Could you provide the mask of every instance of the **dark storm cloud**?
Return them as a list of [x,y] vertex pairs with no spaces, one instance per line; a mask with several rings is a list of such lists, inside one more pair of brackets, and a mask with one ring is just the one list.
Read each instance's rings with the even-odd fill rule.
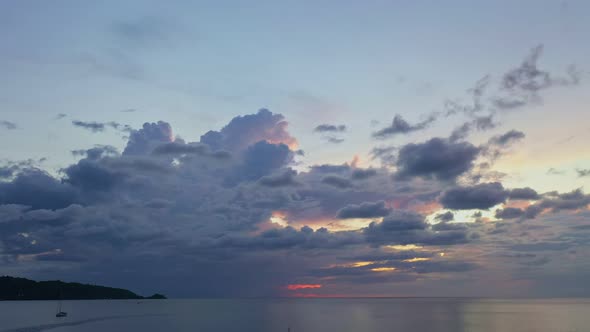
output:
[[[540,215],[545,209],[555,213],[566,210],[578,210],[587,208],[590,204],[590,195],[585,195],[581,189],[578,189],[568,193],[563,193],[551,192],[536,196],[533,198],[533,192],[526,191],[518,193],[518,199],[539,199],[536,203],[525,208],[526,209],[512,208],[507,208],[496,210],[496,217],[500,219],[512,219],[522,217],[528,219],[533,219]],[[510,196],[514,190],[509,193]],[[531,188],[523,188],[527,190]]]
[[13,130],[18,128],[18,126],[13,122],[4,120],[0,120],[0,127],[9,130]]
[[424,217],[416,213],[405,211],[394,211],[392,214],[384,218],[382,222],[373,222],[362,231],[366,237],[368,242],[374,245],[416,244],[425,245],[449,245],[463,243],[467,243],[467,234],[465,230],[453,231],[441,231],[435,232],[429,229],[428,224],[424,221]]
[[535,200],[539,198],[539,194],[533,189],[529,187],[525,187],[527,188],[517,188],[510,190],[508,197],[512,200]]
[[248,147],[244,154],[244,161],[239,170],[241,179],[256,180],[277,170],[287,165],[293,161],[294,154],[286,144],[272,144],[263,140]]
[[578,175],[578,177],[586,177],[590,176],[590,169],[576,169],[576,171]]
[[496,219],[513,219],[522,217],[525,213],[525,211],[519,208],[506,207],[508,208],[500,209],[496,210],[495,215]]
[[328,175],[324,177],[323,177],[321,181],[321,182],[326,184],[332,186],[343,189],[351,187],[352,185],[351,181],[349,179],[335,175]]
[[0,179],[3,179],[10,178],[16,173],[17,169],[15,166],[0,166]]
[[457,210],[476,209],[486,210],[498,204],[505,202],[508,197],[508,192],[503,188],[502,183],[489,183],[479,184],[469,187],[457,187],[447,190],[441,195],[440,200],[441,203],[445,208]]
[[259,179],[258,183],[264,186],[271,187],[278,187],[289,186],[300,185],[295,179],[297,172],[291,169],[288,169],[283,172],[276,174],[265,176]]
[[354,169],[352,173],[351,178],[355,180],[364,180],[377,175],[377,171],[375,169],[369,168],[367,169]]
[[325,228],[320,228],[315,231],[308,226],[304,226],[299,230],[289,226],[284,228],[265,231],[258,236],[254,237],[249,236],[233,237],[222,237],[216,240],[214,245],[226,248],[245,248],[253,250],[269,250],[288,249],[297,247],[305,249],[332,248],[341,248],[345,246],[363,243],[363,239],[358,233],[352,232],[344,232],[334,233],[329,231]]
[[390,126],[381,129],[377,131],[372,134],[373,137],[379,139],[384,139],[400,134],[405,134],[426,129],[430,124],[436,120],[436,116],[431,116],[427,119],[414,125],[410,124],[399,115],[395,115]]
[[73,187],[65,183],[60,182],[44,172],[34,169],[30,169],[19,174],[10,182],[0,182],[0,204],[19,204],[29,206],[35,209],[53,209],[65,207],[79,200],[77,192]]
[[111,190],[114,186],[125,178],[125,174],[119,171],[113,170],[97,162],[87,159],[83,159],[76,164],[70,166],[63,171],[67,176],[67,182],[75,186],[83,189],[92,191],[96,190],[101,191]]
[[72,151],[72,155],[86,157],[91,160],[96,160],[108,155],[115,156],[113,155],[118,155],[118,151],[115,147],[107,145],[98,145],[93,148],[88,149],[74,150]]
[[170,124],[163,121],[159,121],[156,123],[144,123],[142,129],[132,131],[129,136],[129,140],[123,152],[123,155],[146,155],[151,153],[155,147],[164,143],[174,142],[174,138]]
[[536,204],[540,207],[550,209],[555,212],[563,210],[575,210],[585,208],[590,204],[590,195],[585,194],[581,189],[577,189],[568,193],[564,193],[560,194],[555,192],[548,193],[544,195],[542,200]]
[[383,217],[389,214],[391,210],[385,206],[385,201],[378,201],[376,202],[364,202],[360,204],[351,204],[344,207],[337,212],[336,218],[340,219],[361,218],[370,218]]
[[414,177],[421,177],[427,179],[434,179],[446,181],[451,181],[463,174],[471,169],[480,149],[469,143],[464,142],[458,143],[453,143],[440,138],[433,138],[428,141],[423,143],[411,143],[404,146],[400,149],[397,159],[395,163],[398,169],[396,176],[399,179]]
[[185,144],[181,142],[168,142],[170,143],[165,143],[155,147],[152,153],[156,155],[172,155],[193,154],[197,154],[202,155],[208,152],[208,148],[206,145],[194,144]]
[[[23,271],[32,277],[78,279],[125,284],[138,280],[153,291],[153,285],[169,280],[161,291],[184,296],[277,296],[277,289],[297,280],[332,274],[349,278],[355,282],[413,281],[418,273],[467,271],[474,267],[459,259],[463,246],[447,248],[452,245],[488,245],[487,223],[451,223],[452,212],[430,211],[440,193],[448,189],[449,181],[469,171],[480,149],[470,144],[438,139],[401,147],[396,178],[387,168],[359,168],[347,164],[310,166],[308,170],[297,172],[290,168],[299,156],[288,144],[295,144],[282,115],[263,110],[255,114],[237,117],[221,130],[205,134],[200,142],[186,142],[174,136],[171,126],[167,122],[149,123],[131,133],[123,154],[110,146],[98,146],[72,152],[79,160],[54,176],[32,168],[38,163],[1,165],[6,176],[0,183],[0,259],[7,271]],[[582,206],[589,198],[581,192],[543,194],[535,199],[531,188],[505,190],[506,198],[537,200],[529,209],[538,215],[546,209],[558,211]],[[349,231],[335,231],[322,228],[318,221],[337,223],[336,217],[384,218],[382,222],[375,221],[367,227]],[[357,270],[318,271],[324,267],[362,257],[376,263]],[[384,245],[410,244],[435,247],[399,252]],[[505,232],[494,234],[493,240],[511,244],[509,237],[516,234],[507,227]],[[394,266],[397,273],[375,273],[371,268]],[[386,208],[390,205],[404,209],[425,210],[424,214]],[[431,226],[424,217],[433,213],[439,223]],[[433,262],[402,262],[420,257],[431,258]],[[455,255],[439,256],[438,252],[456,249]],[[282,227],[275,217],[297,227]],[[423,181],[404,181],[412,177],[422,177]]]
[[454,215],[452,212],[448,211],[447,212],[440,214],[436,215],[435,218],[437,221],[442,222],[449,222],[454,220]]
[[323,124],[316,126],[313,131],[317,133],[339,133],[343,132],[347,129],[345,125],[338,125],[326,124]]

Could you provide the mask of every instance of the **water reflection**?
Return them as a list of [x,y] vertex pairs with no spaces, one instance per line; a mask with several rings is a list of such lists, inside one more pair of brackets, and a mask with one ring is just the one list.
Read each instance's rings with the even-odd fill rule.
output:
[[0,302],[0,331],[13,330],[20,328],[36,328],[25,331],[43,331],[50,328],[55,332],[98,331],[220,331],[226,332],[239,331],[273,332],[277,331],[306,332],[410,331],[423,332],[494,332],[499,331],[580,332],[585,331],[590,311],[590,300],[497,300],[465,299],[267,299],[245,300],[180,300],[148,301],[138,304],[134,301],[69,301],[64,304],[68,306],[69,318],[57,322],[52,314],[55,305],[50,302]]

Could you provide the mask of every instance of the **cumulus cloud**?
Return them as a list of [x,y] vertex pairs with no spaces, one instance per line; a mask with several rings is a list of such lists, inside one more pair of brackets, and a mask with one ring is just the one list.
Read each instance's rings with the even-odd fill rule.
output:
[[[290,135],[282,115],[263,110],[253,114],[236,117],[220,130],[207,132],[198,142],[189,142],[175,136],[171,125],[166,122],[146,123],[139,129],[131,131],[122,153],[115,147],[103,145],[72,151],[77,160],[54,174],[41,171],[42,162],[35,160],[0,164],[0,258],[8,271],[23,271],[31,277],[80,279],[123,284],[139,280],[150,288],[164,279],[169,280],[161,291],[174,295],[199,296],[276,296],[283,285],[309,282],[314,284],[324,277],[331,282],[321,290],[326,291],[350,282],[364,282],[371,287],[394,281],[411,281],[426,273],[473,273],[479,265],[464,258],[463,252],[494,243],[503,243],[506,251],[514,250],[514,234],[532,233],[519,238],[520,243],[531,245],[531,239],[559,244],[556,239],[544,239],[536,228],[520,229],[524,224],[545,221],[549,212],[564,214],[548,225],[581,226],[584,222],[567,222],[586,211],[590,198],[580,190],[567,193],[552,192],[540,194],[531,188],[504,189],[500,182],[465,186],[461,176],[469,172],[482,149],[470,143],[438,138],[389,149],[395,168],[360,168],[354,163],[314,165],[294,171],[300,156],[294,148],[295,138]],[[503,206],[496,213],[496,219],[506,219],[504,228],[481,222],[469,223],[453,222],[458,213],[441,209],[487,208],[506,201],[522,208]],[[357,223],[353,218],[374,220],[369,225]],[[432,216],[436,224],[429,224],[424,216]],[[182,280],[193,279],[188,288]],[[575,245],[574,239],[567,238],[570,247]],[[526,217],[527,223],[515,222]]]
[[295,179],[297,172],[291,169],[288,169],[281,173],[265,176],[264,176],[258,180],[261,185],[271,187],[277,187],[297,185],[299,184]]
[[449,222],[454,220],[454,215],[451,211],[447,211],[447,212],[440,214],[436,215],[435,218],[437,221],[442,222]]
[[369,169],[354,169],[351,176],[353,180],[364,180],[377,175],[377,171],[376,170],[372,168],[367,168]]
[[525,211],[519,208],[506,207],[508,208],[500,209],[496,210],[495,215],[496,219],[513,219],[522,217],[525,213]]
[[420,177],[428,179],[434,179],[446,181],[452,181],[472,168],[475,160],[479,153],[480,149],[467,142],[454,143],[440,138],[434,138],[422,143],[410,143],[402,147],[399,152],[395,164],[398,169],[396,177],[400,179],[414,177]]
[[259,141],[264,140],[272,144],[284,144],[294,150],[297,146],[297,140],[288,133],[287,129],[288,125],[282,114],[274,114],[266,109],[261,109],[255,114],[235,117],[224,127],[219,131],[210,131],[201,136],[200,142],[208,145],[214,150],[226,150],[231,152],[242,151],[249,146]]
[[321,182],[329,185],[343,189],[351,187],[352,185],[351,181],[349,179],[335,175],[328,175],[323,178]]
[[162,121],[155,123],[144,123],[142,129],[131,131],[127,144],[123,152],[124,155],[146,155],[152,153],[155,147],[164,143],[169,143],[174,141],[175,139],[173,135],[172,128],[169,123]]
[[376,202],[364,202],[360,204],[351,204],[344,207],[337,212],[336,217],[340,219],[361,218],[370,218],[383,217],[389,214],[391,210],[385,206],[385,201],[378,201]]
[[461,186],[449,189],[442,193],[440,200],[441,203],[445,208],[457,210],[480,209],[485,210],[501,203],[505,202],[508,196],[508,192],[504,188],[501,183],[494,182],[496,183],[487,183],[466,187]]
[[464,230],[456,231],[445,231],[435,232],[429,229],[428,224],[424,221],[424,217],[416,213],[405,211],[394,211],[392,214],[384,218],[382,222],[373,222],[363,231],[368,241],[375,245],[403,245],[407,244],[434,245],[449,245],[463,243],[467,242],[467,234]]
[[539,198],[539,194],[533,189],[529,187],[525,187],[527,188],[517,188],[510,190],[510,191],[508,195],[509,199],[514,200],[535,200]]

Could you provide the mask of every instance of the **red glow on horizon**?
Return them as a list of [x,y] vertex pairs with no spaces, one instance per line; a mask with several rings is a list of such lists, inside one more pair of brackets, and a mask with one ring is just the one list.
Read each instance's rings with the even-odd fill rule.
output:
[[289,290],[293,290],[310,289],[317,289],[322,287],[322,285],[320,284],[290,284],[285,287]]

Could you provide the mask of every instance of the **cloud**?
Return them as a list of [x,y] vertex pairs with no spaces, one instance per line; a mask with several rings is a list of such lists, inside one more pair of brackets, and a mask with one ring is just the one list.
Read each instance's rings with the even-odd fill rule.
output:
[[430,124],[436,120],[436,116],[431,116],[427,119],[423,121],[413,125],[410,124],[399,115],[395,115],[390,126],[381,129],[377,131],[372,134],[373,137],[379,139],[384,139],[400,134],[407,134],[413,132],[422,130],[427,128]]
[[152,153],[155,147],[163,143],[169,143],[174,141],[174,139],[172,128],[169,123],[162,121],[155,123],[144,123],[142,129],[131,131],[127,144],[123,152],[123,155],[146,155]]
[[401,148],[395,163],[398,169],[396,174],[396,178],[401,179],[413,177],[421,177],[427,179],[434,179],[446,181],[452,181],[472,168],[474,162],[480,151],[480,149],[467,142],[455,143],[439,138],[433,138],[423,143],[409,143]]
[[376,170],[372,168],[367,168],[369,169],[354,169],[352,173],[351,178],[355,180],[364,180],[373,177],[377,175],[377,171]]
[[486,131],[495,128],[498,124],[494,122],[492,114],[487,116],[475,117],[475,119],[465,123],[459,127],[454,130],[449,138],[450,141],[453,142],[458,141],[464,139],[475,129],[479,131]]
[[322,125],[320,125],[316,126],[313,131],[316,133],[338,133],[345,132],[347,128],[346,127],[345,125],[320,124]]
[[496,219],[513,219],[522,217],[525,213],[525,211],[519,208],[506,207],[508,208],[500,209],[496,210],[495,215]]
[[321,182],[338,188],[345,189],[351,187],[352,185],[351,181],[349,179],[345,178],[335,175],[329,175],[322,178]]
[[492,137],[489,141],[489,145],[490,144],[503,147],[511,144],[517,141],[524,139],[525,135],[522,131],[512,130],[502,135]]
[[35,209],[53,209],[66,207],[79,201],[79,197],[76,189],[69,185],[61,182],[55,179],[46,173],[36,169],[24,170],[19,174],[10,182],[0,182],[0,204],[17,204],[29,206]]
[[76,120],[72,120],[72,125],[84,129],[88,130],[94,133],[102,132],[108,127],[125,132],[130,132],[133,130],[127,125],[123,125],[116,122],[108,122],[104,123],[98,122],[88,122]]
[[96,132],[100,132],[104,131],[106,126],[104,123],[92,122],[86,122],[77,120],[73,120],[72,123],[74,126],[89,130],[96,133]]
[[552,175],[563,175],[567,172],[563,170],[559,170],[554,168],[550,168],[549,170],[548,168],[547,174]]
[[146,16],[133,20],[112,22],[111,29],[114,36],[121,45],[126,48],[130,47],[143,49],[166,46],[170,46],[171,40],[171,36],[173,35],[174,27],[172,23],[155,16]]
[[[426,273],[449,273],[449,277],[435,280],[422,279],[435,289],[443,289],[460,278],[477,278],[477,267],[492,264],[505,273],[516,273],[513,265],[504,264],[484,255],[471,262],[467,253],[494,247],[498,254],[510,253],[514,244],[566,243],[570,248],[586,240],[574,226],[583,225],[590,197],[579,190],[567,193],[552,192],[540,194],[531,188],[504,189],[500,183],[458,187],[483,149],[466,142],[454,142],[440,138],[390,149],[397,168],[359,168],[352,163],[314,165],[294,170],[301,155],[287,143],[297,141],[288,133],[283,115],[260,110],[254,114],[236,117],[220,130],[206,134],[196,143],[177,138],[168,122],[147,123],[131,133],[122,154],[113,146],[97,145],[71,152],[78,160],[54,173],[43,172],[41,161],[0,162],[0,256],[5,273],[23,274],[42,279],[67,278],[110,284],[131,285],[153,291],[153,284],[162,284],[160,291],[175,296],[282,296],[285,285],[323,284],[318,293],[329,294],[352,284],[359,286],[358,292],[393,293],[397,283],[404,281],[404,287],[416,287],[412,282]],[[489,206],[496,201],[529,200],[534,202],[510,202],[495,214],[505,222],[482,222],[485,215],[479,214],[479,222],[454,222],[457,212],[444,210],[443,197],[455,197],[451,204],[456,207]],[[370,218],[370,224],[348,218]],[[558,261],[553,252],[545,250],[552,261]],[[520,210],[508,210],[526,204],[531,205]],[[522,216],[510,220],[509,212]]]
[[543,45],[538,45],[532,49],[528,55],[519,66],[510,70],[503,75],[500,86],[500,90],[497,96],[493,97],[493,105],[497,108],[503,110],[508,110],[522,107],[531,103],[540,102],[541,98],[538,92],[557,86],[569,86],[579,84],[580,78],[580,73],[573,65],[569,66],[565,77],[556,77],[549,72],[538,68],[537,63],[543,52]]
[[208,146],[201,144],[184,144],[184,142],[168,142],[157,146],[153,149],[152,153],[156,155],[173,155],[194,154],[203,155],[208,152]]
[[18,128],[18,126],[13,122],[8,121],[4,120],[0,120],[0,127],[1,127],[8,130],[13,130]]
[[297,146],[297,140],[288,133],[287,129],[288,125],[282,114],[274,114],[266,109],[261,109],[255,114],[235,117],[224,127],[219,131],[210,131],[201,136],[200,142],[208,145],[214,150],[226,150],[231,152],[244,150],[249,146],[260,141],[265,141],[272,144],[284,144],[294,150]]
[[576,171],[578,175],[578,177],[586,177],[590,176],[590,169],[576,169]]
[[62,113],[57,114],[54,118],[56,120],[60,120],[68,116],[66,115],[68,114]]
[[451,245],[467,242],[467,235],[465,231],[448,231],[434,232],[428,229],[428,225],[422,216],[413,212],[403,211],[394,211],[392,214],[384,218],[381,223],[373,222],[362,231],[369,242],[375,245],[394,245],[398,244],[403,245],[407,244],[434,245]]
[[486,210],[501,203],[505,202],[508,197],[508,192],[503,188],[502,184],[496,182],[494,183],[488,183],[480,184],[469,187],[455,187],[443,192],[439,200],[444,207],[449,209],[460,210],[479,209]]
[[277,144],[268,143],[267,141],[260,141],[247,148],[247,149],[244,153],[244,160],[237,171],[240,178],[251,180],[257,180],[266,175],[270,174],[279,169],[290,164],[293,160],[294,154],[287,145],[281,143]]
[[514,200],[535,200],[539,198],[539,194],[533,189],[529,187],[525,187],[527,188],[517,188],[510,190],[510,191],[508,195],[509,199]]
[[376,202],[364,202],[360,204],[351,204],[344,207],[337,212],[336,218],[340,219],[363,218],[370,218],[383,217],[389,214],[391,210],[385,206],[385,201],[378,201]]
[[437,221],[442,222],[449,222],[454,220],[454,215],[452,212],[448,211],[447,212],[440,214],[436,215],[435,218]]
[[323,138],[327,141],[327,142],[335,144],[339,144],[345,141],[344,140],[344,139],[336,137],[331,136],[327,136]]
[[273,187],[278,187],[298,185],[299,184],[295,179],[297,172],[290,169],[288,169],[281,173],[265,176],[264,176],[258,180],[258,183],[264,186]]

